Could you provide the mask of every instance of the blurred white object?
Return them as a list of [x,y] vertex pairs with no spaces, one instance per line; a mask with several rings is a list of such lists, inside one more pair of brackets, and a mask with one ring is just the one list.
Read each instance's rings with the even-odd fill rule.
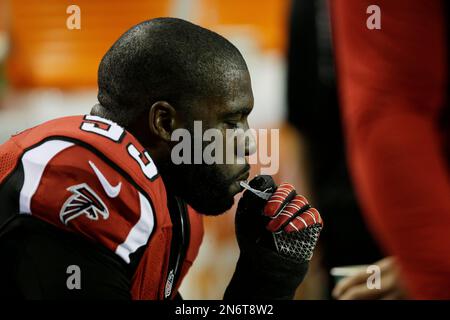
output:
[[363,272],[366,271],[369,265],[351,265],[349,266],[345,266],[335,267],[330,270],[330,274],[334,277],[336,283],[341,280],[347,277],[349,277],[359,273],[363,271]]
[[0,143],[6,141],[11,135],[33,126],[55,118],[70,115],[84,114],[89,113],[93,105],[97,103],[96,90],[73,91],[63,91],[56,89],[39,90],[8,91],[3,101],[4,109],[0,109]]

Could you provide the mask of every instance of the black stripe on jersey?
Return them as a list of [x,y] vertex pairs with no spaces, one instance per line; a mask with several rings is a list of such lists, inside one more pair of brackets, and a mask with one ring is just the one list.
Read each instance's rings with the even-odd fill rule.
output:
[[[169,262],[167,273],[166,286],[170,285],[171,294],[173,289],[175,288],[181,275],[183,263],[186,256],[190,241],[190,229],[189,218],[186,203],[177,197],[172,197],[168,196],[168,206],[172,224],[172,235]],[[169,299],[173,294],[166,295],[166,289],[165,291],[165,299]]]
[[[444,139],[446,139],[443,144],[446,158],[448,166],[450,167],[450,129],[449,125],[450,121],[450,81],[447,80],[446,97],[445,106],[442,111],[440,118],[440,126],[444,135]],[[445,14],[446,33],[447,59],[447,78],[450,74],[450,3],[443,1]]]
[[20,160],[11,173],[3,182],[0,186],[0,230],[5,225],[7,221],[19,214],[20,206],[19,202],[20,196],[20,192],[22,188],[24,181],[24,172],[22,164]]

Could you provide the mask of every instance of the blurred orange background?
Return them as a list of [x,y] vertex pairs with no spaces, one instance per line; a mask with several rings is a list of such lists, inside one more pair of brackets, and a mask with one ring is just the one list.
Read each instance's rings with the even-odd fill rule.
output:
[[[105,52],[124,31],[141,21],[162,16],[181,15],[207,28],[218,31],[233,32],[239,33],[246,28],[262,50],[282,51],[285,44],[284,24],[288,1],[284,0],[247,1],[229,0],[172,1],[166,0],[130,0],[126,2],[98,0],[94,1],[84,0],[72,1],[50,0],[36,1],[2,0],[5,9],[7,22],[2,25],[10,40],[10,50],[7,64],[9,81],[15,87],[53,87],[64,88],[95,87],[98,63]],[[68,29],[65,24],[72,11],[66,11],[70,5],[77,5],[80,9],[80,29]],[[254,14],[256,9],[259,14]]]

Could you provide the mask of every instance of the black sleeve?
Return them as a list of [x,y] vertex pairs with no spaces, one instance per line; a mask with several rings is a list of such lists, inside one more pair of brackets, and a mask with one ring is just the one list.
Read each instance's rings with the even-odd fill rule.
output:
[[21,299],[131,299],[130,291],[131,273],[128,265],[112,252],[77,235],[68,233],[35,218],[27,216],[18,216],[0,230],[0,252],[2,256],[0,260],[0,298]]
[[248,299],[253,300],[293,300],[296,289],[303,280],[307,272],[309,263],[307,262],[298,262],[278,254],[262,247],[255,246],[251,254],[241,254],[238,261],[234,274],[224,294],[224,300]]

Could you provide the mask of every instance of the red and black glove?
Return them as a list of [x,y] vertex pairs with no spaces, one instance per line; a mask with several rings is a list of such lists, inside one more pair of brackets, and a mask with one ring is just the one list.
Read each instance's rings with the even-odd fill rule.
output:
[[318,240],[320,232],[323,226],[323,221],[318,211],[314,208],[310,206],[306,198],[297,194],[293,186],[288,183],[282,183],[271,196],[264,207],[263,212],[264,216],[270,219],[266,225],[266,229],[272,233],[274,244],[277,252],[285,256],[301,261],[309,261],[313,255],[313,251]]
[[236,214],[236,234],[241,253],[234,275],[225,294],[226,299],[240,298],[289,299],[293,298],[296,289],[304,278],[323,224],[322,220],[318,211],[310,206],[307,200],[302,196],[297,194],[293,186],[284,183],[277,187],[270,176],[258,176],[249,183],[252,190],[247,190],[239,202]]

